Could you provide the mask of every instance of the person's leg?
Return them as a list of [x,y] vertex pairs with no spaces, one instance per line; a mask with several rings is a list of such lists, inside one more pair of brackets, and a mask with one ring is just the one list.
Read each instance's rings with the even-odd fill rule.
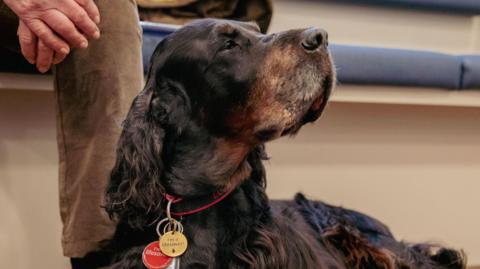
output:
[[[117,140],[121,130],[121,124],[134,97],[141,90],[143,78],[141,58],[141,30],[139,26],[136,6],[134,0],[96,0],[101,14],[101,38],[91,42],[86,50],[75,50],[60,64],[54,69],[57,107],[57,129],[60,167],[59,174],[60,211],[63,224],[62,244],[65,257],[80,258],[91,252],[99,249],[101,241],[110,238],[114,231],[114,224],[109,219],[102,208],[104,192],[114,160]],[[72,259],[72,264],[79,263],[79,259]]]

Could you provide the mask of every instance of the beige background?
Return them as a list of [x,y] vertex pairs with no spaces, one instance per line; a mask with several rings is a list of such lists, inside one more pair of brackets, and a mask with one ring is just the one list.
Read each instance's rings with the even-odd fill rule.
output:
[[358,44],[379,47],[408,48],[439,51],[450,53],[465,53],[480,52],[480,18],[473,17],[445,12],[416,11],[412,9],[399,9],[377,6],[355,6],[347,4],[336,3],[332,0],[328,3],[316,0],[274,0],[275,10],[271,30],[275,31],[293,28],[316,26],[328,30],[330,39],[335,43]]
[[[268,191],[272,198],[290,198],[299,190],[313,198],[357,209],[376,216],[390,226],[399,238],[416,241],[433,240],[467,250],[471,264],[480,264],[480,97],[477,92],[471,91],[454,94],[438,89],[415,89],[384,87],[355,87],[346,86],[338,88],[325,116],[317,124],[306,127],[297,138],[278,140],[267,147],[272,158],[267,165],[269,181]],[[67,260],[61,257],[57,188],[57,160],[53,98],[50,80],[27,77],[0,76],[0,213],[0,268],[67,268]],[[332,4],[319,4],[312,1],[277,1],[273,30],[314,25],[326,28],[333,42],[427,49],[456,53],[478,52],[478,29],[475,18],[374,8],[355,9],[348,6]]]
[[[272,198],[290,198],[298,191],[302,191],[310,197],[358,209],[378,217],[390,226],[398,237],[415,241],[432,240],[466,249],[472,263],[480,263],[480,209],[478,211],[480,182],[480,108],[368,104],[333,102],[318,124],[308,126],[294,139],[285,138],[271,144],[268,149],[272,159],[267,163],[269,183],[269,192]],[[57,202],[57,158],[54,127],[53,93],[40,91],[15,91],[1,90],[0,95],[0,211],[3,217],[0,221],[0,268],[30,268],[35,264],[45,268],[63,268],[59,240],[60,227]]]

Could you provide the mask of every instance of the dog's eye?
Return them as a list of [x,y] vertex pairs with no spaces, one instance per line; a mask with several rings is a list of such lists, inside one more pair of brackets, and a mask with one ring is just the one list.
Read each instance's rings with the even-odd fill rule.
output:
[[238,46],[238,45],[235,41],[231,40],[227,40],[224,45],[223,48],[223,50],[229,50],[234,48]]

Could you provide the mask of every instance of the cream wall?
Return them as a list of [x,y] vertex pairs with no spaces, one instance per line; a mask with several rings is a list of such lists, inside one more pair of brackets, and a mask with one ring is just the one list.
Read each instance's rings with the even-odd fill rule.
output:
[[435,241],[466,250],[472,264],[480,264],[480,186],[480,108],[340,103],[335,102],[330,105],[324,117],[316,125],[307,127],[294,139],[283,139],[270,145],[269,152],[272,158],[268,168],[269,181],[268,190],[273,198],[291,198],[296,191],[302,191],[313,199],[319,199],[335,204],[356,209],[373,215],[386,223],[398,238],[414,241]]
[[[398,237],[413,241],[434,240],[467,250],[471,264],[480,264],[480,194],[480,91],[453,93],[437,89],[420,89],[381,87],[355,87],[345,86],[337,89],[325,116],[317,124],[306,128],[294,139],[283,139],[271,144],[268,149],[272,158],[267,165],[269,181],[268,191],[272,198],[291,198],[295,192],[302,191],[312,198],[357,209],[375,216],[390,226]],[[0,268],[42,268],[54,269],[67,268],[67,260],[61,257],[60,240],[61,225],[58,212],[57,167],[53,95],[49,78],[16,77],[0,75],[0,213]],[[397,12],[381,8],[355,8],[333,4],[319,4],[312,1],[277,1],[272,30],[315,25],[327,28],[333,42],[395,47],[427,49],[456,53],[478,52],[477,34],[479,27],[472,18],[407,11]],[[36,88],[42,91],[24,90]]]
[[46,269],[66,268],[66,261],[62,256],[60,245],[60,233],[61,229],[58,205],[58,193],[57,174],[58,158],[56,145],[53,91],[8,90],[0,89],[0,210],[1,214],[0,223],[0,268],[19,269],[35,268]]
[[448,53],[480,53],[480,18],[462,15],[428,11],[424,10],[418,11],[411,9],[399,9],[377,6],[360,6],[338,3],[334,1],[324,2],[317,0],[274,0],[275,12],[270,30],[274,32],[287,29],[308,27],[312,26],[321,27],[329,32],[329,38],[332,43],[349,44],[354,44],[378,47],[406,48],[438,51]]
[[[466,250],[471,265],[480,263],[480,156],[480,91],[451,92],[438,89],[404,88],[395,87],[346,86],[338,88],[326,115],[318,124],[305,130],[294,140],[283,139],[270,146],[271,153],[269,194],[277,199],[290,197],[299,189],[314,198],[356,209],[372,214],[387,223],[399,238],[415,241],[433,240]],[[357,6],[328,2],[301,0],[275,0],[276,9],[271,28],[272,32],[288,29],[314,26],[326,29],[332,43],[426,50],[457,54],[480,53],[480,18],[463,15],[369,6]]]
[[[480,108],[470,107],[451,107],[333,102],[328,106],[325,116],[317,124],[308,126],[294,139],[282,139],[269,145],[268,152],[272,158],[267,164],[269,184],[268,191],[272,198],[290,198],[298,191],[302,191],[310,197],[357,209],[376,216],[390,226],[399,238],[416,241],[433,240],[466,250],[470,257],[471,264],[480,264],[480,209],[480,179]],[[60,242],[60,221],[58,213],[57,184],[57,157],[54,126],[53,94],[49,91],[20,91],[0,90],[0,210],[0,268],[65,268],[66,261],[61,257]]]

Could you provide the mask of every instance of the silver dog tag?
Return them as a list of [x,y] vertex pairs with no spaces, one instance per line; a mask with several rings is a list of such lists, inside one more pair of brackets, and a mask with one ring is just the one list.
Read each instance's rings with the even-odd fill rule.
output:
[[180,269],[180,258],[178,257],[174,257],[172,261],[169,266],[164,269]]

